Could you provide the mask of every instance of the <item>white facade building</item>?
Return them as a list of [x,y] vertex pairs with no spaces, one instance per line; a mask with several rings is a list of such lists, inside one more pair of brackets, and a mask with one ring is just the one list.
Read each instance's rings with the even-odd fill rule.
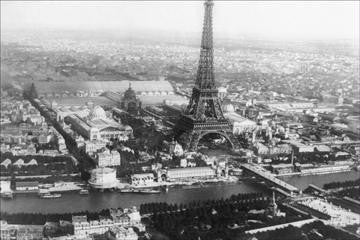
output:
[[93,188],[100,189],[104,189],[113,188],[117,187],[118,183],[118,181],[116,177],[116,170],[114,169],[100,167],[102,168],[97,168],[92,170],[91,173],[91,177],[89,181],[89,183]]
[[97,234],[103,234],[108,231],[110,227],[114,226],[114,222],[110,219],[104,219],[91,221],[87,221],[86,217],[83,218],[74,220],[73,221],[74,231],[74,235],[78,236],[79,237],[87,237],[88,235]]
[[127,228],[119,226],[114,226],[110,228],[106,235],[108,236],[108,239],[125,240],[138,240],[138,236],[132,227],[128,228]]
[[233,134],[238,135],[245,132],[251,132],[255,130],[257,126],[256,122],[253,121],[241,116],[240,114],[236,113],[234,107],[230,104],[228,104],[224,106],[224,117],[228,119],[233,126]]
[[110,118],[106,116],[106,112],[99,106],[95,106],[92,111],[87,118],[83,118],[78,115],[70,115],[64,120],[71,124],[73,129],[87,139],[91,140],[99,140],[108,141],[112,139],[117,139],[122,141],[126,141],[132,136],[133,132],[131,127],[127,125],[123,125]]
[[222,101],[224,99],[227,94],[227,88],[225,87],[219,87],[218,90],[218,96]]
[[111,217],[109,218],[92,221],[88,221],[86,216],[72,216],[72,223],[74,227],[74,236],[78,238],[85,238],[90,236],[94,234],[102,234],[106,233],[107,237],[117,237],[114,239],[129,240],[133,240],[138,239],[137,234],[133,231],[133,227],[137,227],[141,231],[145,231],[145,227],[141,222],[141,218],[140,214],[135,207],[128,209],[124,209],[123,211],[119,209],[110,209],[110,213]]
[[136,185],[145,185],[150,184],[154,182],[154,174],[152,173],[145,173],[141,174],[135,174],[131,175],[131,184]]
[[170,180],[180,179],[193,178],[209,178],[216,177],[216,170],[210,167],[188,167],[184,168],[180,168],[170,169],[167,172],[167,179]]
[[99,168],[100,167],[107,167],[120,166],[121,162],[120,152],[119,154],[119,152],[115,150],[111,151],[109,149],[103,150],[105,151],[95,153],[95,160]]
[[106,147],[106,142],[104,141],[99,140],[95,140],[93,141],[85,141],[84,148],[86,153],[91,153],[96,152],[101,149]]

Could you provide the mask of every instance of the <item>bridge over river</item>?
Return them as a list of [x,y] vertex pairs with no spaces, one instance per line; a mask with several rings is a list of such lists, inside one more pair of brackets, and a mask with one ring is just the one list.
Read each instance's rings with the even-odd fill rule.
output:
[[275,175],[267,171],[263,168],[259,166],[251,164],[246,163],[241,165],[243,169],[252,173],[264,179],[274,185],[278,188],[286,191],[290,193],[290,195],[293,195],[293,193],[299,193],[299,189],[296,187],[292,185],[291,185],[284,181],[277,178],[276,177]]

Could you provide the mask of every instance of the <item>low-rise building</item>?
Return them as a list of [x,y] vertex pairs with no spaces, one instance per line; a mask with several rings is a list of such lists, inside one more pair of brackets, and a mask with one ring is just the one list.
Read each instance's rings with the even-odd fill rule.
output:
[[16,227],[13,225],[9,225],[6,221],[2,220],[0,220],[0,239],[5,240],[16,239]]
[[53,135],[48,133],[44,133],[46,134],[41,134],[38,138],[39,145],[40,144],[46,144],[50,142],[53,137]]
[[284,174],[291,173],[293,170],[293,165],[291,164],[276,164],[278,165],[273,165],[271,166],[273,173],[278,174]]
[[119,154],[119,152],[115,150],[111,151],[109,149],[105,149],[105,150],[95,153],[95,161],[99,168],[100,167],[107,167],[120,166],[121,162],[120,152]]
[[134,228],[127,228],[119,226],[112,226],[105,235],[110,240],[136,240],[138,239],[138,235],[136,233],[133,229]]
[[154,174],[152,173],[143,173],[141,174],[135,174],[131,175],[131,184],[136,185],[146,185],[154,182]]
[[0,222],[0,239],[3,240],[30,240],[28,239],[35,240],[39,240],[43,239],[43,226],[41,225],[24,225],[8,224],[6,221],[2,220]]
[[[141,217],[135,206],[131,209],[123,209],[125,210],[117,209],[111,209],[110,212],[111,218],[101,218],[98,220],[88,221],[87,216],[72,216],[72,223],[74,227],[74,236],[81,238],[85,238],[95,234],[102,234],[106,233],[107,236],[114,237],[121,236],[127,238],[111,238],[114,239],[123,239],[128,240],[137,239],[137,235],[135,232],[132,231],[132,227],[137,227],[141,231],[145,230],[144,226],[141,222]],[[111,235],[107,235],[109,231],[113,231]],[[134,232],[136,235],[135,237]]]
[[140,231],[145,231],[145,229],[142,223],[141,222],[141,216],[139,212],[135,206],[131,208],[119,209],[110,209],[111,220],[112,219],[116,225],[119,225],[127,227],[132,226],[136,226],[139,230]]
[[42,240],[44,236],[43,235],[43,226],[41,225],[18,225],[17,232],[17,240]]
[[168,153],[172,155],[179,156],[183,155],[184,152],[182,146],[176,141],[174,140],[170,142],[166,141],[164,141],[164,150],[168,152]]
[[287,142],[294,147],[293,148],[295,153],[309,153],[314,152],[315,148],[315,146],[313,145],[307,145],[302,143],[298,141],[291,140]]
[[58,146],[58,149],[59,151],[66,150],[66,147],[65,140],[60,134],[56,134],[56,138]]
[[12,193],[11,186],[11,182],[9,181],[0,181],[0,194]]
[[232,125],[233,127],[233,134],[238,135],[245,132],[251,132],[255,130],[257,126],[257,123],[251,120],[246,118],[235,112],[233,105],[229,104],[228,104],[224,106],[224,117],[228,119]]
[[86,216],[75,216],[76,218],[73,217],[72,221],[74,228],[74,235],[75,235],[79,237],[85,237],[89,235],[98,234],[104,234],[108,229],[114,225],[113,221],[110,219],[103,219],[99,220],[87,221],[87,220]]
[[255,152],[259,155],[264,155],[269,153],[269,148],[263,144],[259,142],[258,142],[254,144]]
[[31,192],[35,192],[39,190],[39,185],[38,187],[39,183],[37,181],[29,182],[26,181],[22,182],[16,182],[16,191],[22,191]]
[[106,147],[106,142],[104,141],[99,140],[96,140],[92,141],[85,141],[84,146],[85,152],[87,153],[91,153],[96,152],[101,149]]
[[210,167],[187,167],[185,168],[179,168],[171,169],[167,170],[166,178],[169,180],[183,179],[196,178],[212,178],[217,176],[216,171],[214,168]]

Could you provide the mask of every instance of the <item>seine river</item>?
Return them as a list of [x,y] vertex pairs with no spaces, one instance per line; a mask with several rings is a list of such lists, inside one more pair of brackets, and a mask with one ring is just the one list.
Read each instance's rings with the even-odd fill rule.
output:
[[[127,193],[107,192],[101,193],[97,192],[93,192],[86,196],[75,193],[64,193],[60,199],[41,199],[36,195],[18,195],[12,200],[7,200],[1,199],[1,211],[5,211],[11,213],[19,212],[38,213],[60,213],[80,211],[86,210],[91,211],[95,211],[107,208],[116,207],[123,207],[138,206],[142,203],[156,202],[179,203],[186,203],[191,201],[226,198],[234,194],[256,192],[265,192],[264,188],[258,184],[245,181],[231,184],[209,185],[201,187],[187,188],[175,187],[177,188],[170,188],[168,193],[154,194],[139,194]],[[305,188],[310,184],[314,184],[321,187],[326,183],[336,181],[354,180],[359,178],[359,172],[352,172],[302,177],[297,176],[282,178],[289,183],[301,189]]]

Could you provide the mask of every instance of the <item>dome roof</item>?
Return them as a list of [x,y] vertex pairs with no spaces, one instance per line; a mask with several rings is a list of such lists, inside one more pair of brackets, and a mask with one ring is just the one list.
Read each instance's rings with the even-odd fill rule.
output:
[[95,106],[91,112],[90,114],[90,118],[93,119],[106,118],[106,114],[103,108],[99,106]]
[[24,165],[24,160],[20,158],[21,159],[19,159],[13,164],[16,165],[20,165],[18,166]]
[[233,105],[231,104],[226,104],[225,106],[224,104],[223,111],[226,112],[235,112],[235,109]]
[[131,130],[132,131],[133,130],[131,126],[127,125],[125,126],[125,130],[130,131]]
[[89,101],[85,103],[87,104],[85,105],[89,106],[93,106],[95,104],[91,101]]
[[26,165],[38,165],[37,161],[34,159],[33,159],[29,161]]
[[129,84],[129,88],[125,91],[124,96],[124,98],[129,99],[136,99],[136,95],[135,91],[131,88],[131,84]]
[[9,159],[7,159],[3,161],[3,163],[2,161],[0,165],[2,165],[6,167],[7,169],[8,165],[9,165],[13,162]]
[[99,175],[110,174],[116,172],[116,170],[111,168],[101,167],[100,168],[96,168],[92,170],[91,169],[91,174]]
[[225,93],[227,92],[227,88],[223,87],[219,87],[218,90],[218,92]]

